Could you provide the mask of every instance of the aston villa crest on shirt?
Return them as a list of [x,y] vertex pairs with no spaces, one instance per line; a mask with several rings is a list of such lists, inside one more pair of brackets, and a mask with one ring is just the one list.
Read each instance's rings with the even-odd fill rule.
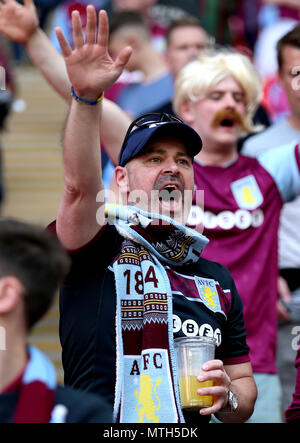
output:
[[216,285],[214,280],[195,276],[195,282],[197,287],[201,302],[208,308],[214,312],[219,312],[225,315],[222,309],[220,302],[219,295],[217,290]]
[[263,201],[263,197],[259,187],[255,178],[253,175],[249,175],[231,183],[231,189],[235,199],[239,207],[243,209],[255,209],[260,206]]

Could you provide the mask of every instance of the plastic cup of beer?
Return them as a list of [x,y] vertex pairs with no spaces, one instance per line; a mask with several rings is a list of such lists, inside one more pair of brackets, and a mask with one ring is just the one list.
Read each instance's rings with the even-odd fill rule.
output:
[[210,395],[199,395],[196,390],[200,388],[213,386],[213,381],[211,380],[200,382],[196,379],[201,373],[203,364],[208,361],[214,359],[215,351],[215,339],[210,337],[203,337],[198,336],[194,337],[183,337],[175,339],[175,344],[180,397],[181,401],[181,407],[184,409],[197,410],[204,407],[210,407],[213,403],[213,397]]

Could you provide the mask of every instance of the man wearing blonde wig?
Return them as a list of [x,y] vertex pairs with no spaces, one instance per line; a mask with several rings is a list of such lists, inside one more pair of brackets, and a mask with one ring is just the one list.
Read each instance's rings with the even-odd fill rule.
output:
[[259,128],[253,127],[252,117],[261,97],[261,88],[259,78],[248,58],[239,54],[227,51],[220,51],[216,53],[205,54],[189,64],[182,70],[177,79],[173,106],[178,115],[202,136],[203,148],[194,160],[195,182],[198,190],[204,190],[204,211],[194,204],[189,221],[190,225],[203,225],[205,234],[210,240],[204,252],[205,258],[220,262],[231,271],[244,305],[244,315],[251,360],[258,388],[258,398],[251,422],[280,422],[282,417],[280,383],[276,372],[275,361],[277,330],[277,234],[280,212],[283,202],[294,199],[300,190],[299,168],[300,164],[299,148],[295,142],[267,152],[256,159],[240,155],[237,150],[237,141],[243,132],[254,132]]

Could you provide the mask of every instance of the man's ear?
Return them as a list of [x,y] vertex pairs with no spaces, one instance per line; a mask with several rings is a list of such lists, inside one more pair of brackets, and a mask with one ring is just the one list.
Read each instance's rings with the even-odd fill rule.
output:
[[10,312],[14,310],[20,301],[24,291],[23,285],[21,283],[16,277],[12,276],[7,276],[0,279],[0,314],[5,314]]
[[192,125],[194,121],[195,116],[194,103],[187,99],[184,99],[179,106],[179,117],[185,122],[190,125]]
[[124,193],[128,193],[130,191],[129,188],[128,172],[126,168],[127,167],[117,166],[116,166],[114,174],[115,174],[115,181],[120,192],[124,194]]

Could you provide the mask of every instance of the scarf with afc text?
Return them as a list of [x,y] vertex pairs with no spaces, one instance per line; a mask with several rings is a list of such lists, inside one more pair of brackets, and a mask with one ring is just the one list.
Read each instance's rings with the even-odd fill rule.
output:
[[108,223],[114,224],[118,232],[124,239],[120,253],[113,263],[117,300],[116,317],[117,357],[114,420],[122,423],[139,422],[162,423],[185,422],[180,406],[177,377],[176,362],[173,339],[172,306],[172,295],[171,286],[164,265],[181,266],[196,262],[208,241],[206,237],[191,229],[179,224],[167,217],[146,212],[134,207],[117,205],[107,205],[106,212]]

